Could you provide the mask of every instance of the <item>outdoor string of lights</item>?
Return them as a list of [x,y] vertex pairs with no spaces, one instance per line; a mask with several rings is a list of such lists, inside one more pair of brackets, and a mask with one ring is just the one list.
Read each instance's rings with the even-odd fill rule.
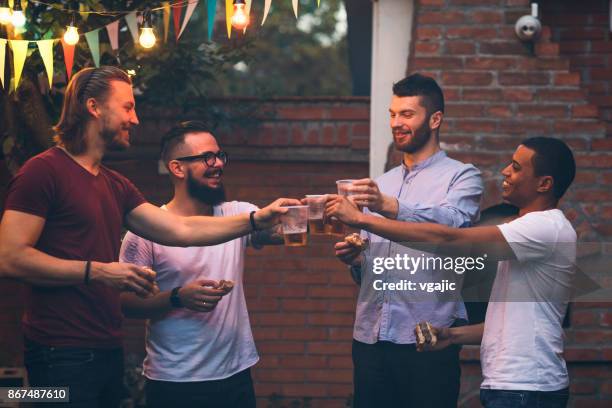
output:
[[[57,4],[52,4],[38,0],[30,0],[31,3],[36,3],[46,5],[53,8],[71,13],[72,17],[69,24],[66,28],[63,37],[64,42],[70,45],[75,45],[79,42],[80,36],[76,23],[76,13],[84,14],[115,15],[129,14],[134,12],[134,10],[106,11],[88,11],[67,9]],[[156,42],[156,36],[151,21],[151,12],[163,10],[167,7],[177,8],[192,2],[189,0],[184,0],[154,8],[146,8],[142,13],[142,23],[140,29],[139,43],[143,48],[148,49],[153,47]],[[12,9],[9,5],[8,0],[0,0],[0,24],[5,25],[11,25],[16,28],[22,28],[26,22],[26,18],[20,0],[14,0]],[[232,0],[233,6],[233,11],[231,14],[231,26],[238,30],[244,30],[249,23],[249,10],[246,9],[246,4],[245,0]],[[266,15],[269,8],[269,4],[272,0],[266,0]],[[294,0],[294,8],[297,17],[297,0]]]

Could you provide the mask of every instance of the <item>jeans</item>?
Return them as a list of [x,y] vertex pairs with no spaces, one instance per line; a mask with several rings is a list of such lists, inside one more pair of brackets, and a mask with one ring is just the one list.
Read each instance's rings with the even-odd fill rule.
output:
[[120,402],[126,395],[123,383],[123,349],[97,349],[66,347],[53,347],[42,345],[26,339],[25,346],[24,362],[28,373],[29,385],[33,387],[69,387],[69,404],[55,404],[51,406],[62,406],[92,408],[112,408],[119,407]]
[[565,408],[569,398],[569,389],[567,388],[561,390],[549,392],[537,391],[505,390],[480,389],[480,398],[482,405],[486,408],[516,408],[520,407],[533,408]]
[[147,379],[145,388],[147,408],[166,408],[170,407],[191,408],[256,408],[256,402],[253,384],[249,368],[224,379],[196,382],[174,382],[153,380]]
[[355,408],[371,408],[386,407],[401,408],[405,407],[456,408],[459,393],[460,379],[459,346],[452,346],[441,351],[429,352],[417,352],[414,344],[398,344],[382,341],[370,345],[353,340],[354,381],[355,387]]

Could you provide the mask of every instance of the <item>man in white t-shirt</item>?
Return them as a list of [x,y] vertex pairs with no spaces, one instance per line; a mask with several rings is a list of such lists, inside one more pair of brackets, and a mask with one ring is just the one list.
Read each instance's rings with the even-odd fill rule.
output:
[[[156,280],[161,291],[158,295],[145,299],[128,295],[122,297],[123,312],[127,317],[146,318],[146,355],[143,365],[143,373],[146,378],[147,407],[201,407],[254,408],[256,404],[250,369],[259,359],[252,335],[243,288],[244,251],[247,245],[258,246],[269,243],[283,243],[282,236],[269,231],[260,231],[219,245],[203,247],[169,247],[149,241],[131,233],[127,234],[122,244],[120,256],[121,261],[149,267],[157,273]],[[257,206],[244,202],[227,202],[221,178],[229,156],[220,149],[214,137],[204,123],[191,121],[183,123],[169,131],[162,140],[162,160],[168,169],[174,188],[174,197],[163,209],[181,215],[200,215],[225,216],[257,211]],[[220,280],[233,281],[233,289],[216,288]]]
[[563,337],[562,322],[567,308],[576,255],[576,234],[570,223],[557,207],[558,202],[574,179],[576,167],[572,152],[564,142],[555,138],[535,137],[523,141],[513,155],[512,161],[503,171],[503,199],[519,208],[519,218],[503,225],[457,229],[438,224],[408,223],[363,214],[346,198],[335,196],[327,204],[326,215],[337,217],[349,225],[364,229],[394,241],[406,242],[410,247],[437,244],[437,253],[457,255],[459,245],[471,247],[469,254],[487,254],[488,260],[500,260],[484,324],[451,328],[432,328],[438,339],[437,345],[425,347],[435,352],[453,344],[477,344],[481,342],[481,361],[484,380],[481,386],[481,401],[485,408],[520,407],[537,407],[558,408],[567,406],[569,379],[563,356]]

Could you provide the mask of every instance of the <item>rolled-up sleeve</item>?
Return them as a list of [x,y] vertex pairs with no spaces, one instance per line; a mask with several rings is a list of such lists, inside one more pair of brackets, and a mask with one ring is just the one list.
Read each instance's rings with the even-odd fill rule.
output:
[[398,199],[398,214],[397,219],[401,221],[422,222],[432,222],[458,228],[463,227],[467,227],[478,221],[479,215],[480,200],[483,190],[483,185],[480,171],[474,165],[464,165],[454,178],[450,186],[445,199],[437,205],[423,204],[408,202],[402,199]]

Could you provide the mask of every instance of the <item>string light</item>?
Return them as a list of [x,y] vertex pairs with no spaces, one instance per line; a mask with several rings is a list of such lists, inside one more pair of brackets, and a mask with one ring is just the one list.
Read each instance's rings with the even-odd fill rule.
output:
[[78,43],[79,39],[79,35],[78,30],[75,24],[75,18],[73,13],[73,15],[70,23],[67,27],[63,37],[65,43],[69,45],[75,45]]
[[234,11],[231,20],[231,24],[235,29],[239,30],[243,30],[249,23],[249,17],[246,12],[245,7],[245,0],[234,0],[233,5]]
[[11,11],[8,4],[8,0],[1,0],[0,3],[0,24],[5,25],[11,23],[12,19]]
[[146,49],[150,49],[155,45],[156,41],[156,37],[153,30],[151,23],[151,18],[150,9],[145,9],[143,16],[143,25],[141,29],[141,33],[139,38],[139,42],[142,47]]
[[11,22],[14,27],[19,28],[23,27],[25,25],[26,21],[25,15],[22,10],[21,5],[21,0],[14,0],[14,2]]

